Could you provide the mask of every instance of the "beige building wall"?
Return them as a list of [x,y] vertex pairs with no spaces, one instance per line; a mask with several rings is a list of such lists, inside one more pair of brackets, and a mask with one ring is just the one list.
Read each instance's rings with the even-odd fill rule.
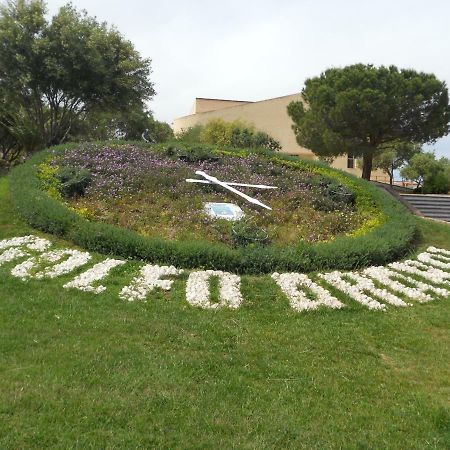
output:
[[[282,147],[281,152],[307,159],[318,159],[312,151],[298,145],[292,127],[293,123],[287,112],[287,106],[293,101],[302,101],[301,94],[296,94],[255,102],[247,102],[232,100],[228,100],[197,98],[195,102],[190,115],[175,119],[173,123],[174,134],[177,134],[198,124],[204,125],[211,120],[219,118],[228,121],[241,120],[255,126],[257,130],[265,132],[278,141]],[[343,156],[335,159],[331,166],[346,171],[356,176],[362,176],[356,160],[352,169],[347,168],[347,157]],[[386,174],[380,171],[374,171],[372,175],[373,179],[385,178]]]
[[201,98],[196,98],[192,109],[190,114],[197,114],[216,110],[220,110],[226,108],[243,105],[244,104],[252,103],[252,102],[232,100],[213,99]]

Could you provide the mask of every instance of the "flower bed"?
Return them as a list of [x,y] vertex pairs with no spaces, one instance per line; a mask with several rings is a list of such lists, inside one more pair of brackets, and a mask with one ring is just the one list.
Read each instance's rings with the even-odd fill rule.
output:
[[[203,241],[173,241],[156,237],[145,237],[133,231],[108,224],[90,221],[49,195],[43,188],[42,181],[37,178],[40,165],[49,159],[77,147],[73,145],[56,147],[37,154],[26,163],[13,171],[11,179],[12,198],[20,213],[33,227],[65,237],[85,248],[103,253],[189,268],[196,267],[240,273],[267,273],[275,271],[289,271],[306,272],[321,269],[351,269],[371,265],[380,265],[398,258],[406,253],[413,247],[416,231],[414,219],[403,206],[368,183],[320,164],[278,154],[265,155],[272,164],[291,170],[300,170],[333,179],[354,194],[356,210],[370,212],[364,222],[349,235],[341,235],[330,241],[314,244],[303,241],[292,245],[252,246],[233,248],[223,244]],[[248,156],[246,152],[228,152],[216,150],[222,155],[236,158]]]
[[[197,149],[177,148],[164,144],[150,150],[134,145],[110,145],[86,144],[72,149],[39,167],[39,176],[50,182],[51,192],[59,191],[68,205],[88,217],[137,232],[148,237],[159,237],[172,240],[201,240],[213,243],[221,242],[230,246],[246,245],[254,241],[247,235],[252,232],[266,237],[262,242],[283,245],[297,245],[300,241],[317,242],[330,240],[341,234],[352,233],[374,212],[355,208],[353,193],[331,178],[305,170],[289,167],[254,153],[246,155],[224,155],[211,149],[201,147],[202,153]],[[231,182],[244,181],[251,184],[276,186],[278,189],[265,189],[240,188],[243,192],[272,207],[273,211],[256,207],[226,190],[209,185],[185,182],[185,179],[193,177],[197,169]],[[204,205],[211,202],[238,203],[245,215],[245,226],[252,229],[247,233],[242,227],[234,228],[229,220],[211,218],[204,212]],[[53,172],[57,181],[46,177]]]
[[[271,277],[288,299],[291,308],[297,312],[315,310],[319,308],[341,309],[347,306],[329,291],[334,288],[339,298],[349,298],[371,310],[387,311],[387,305],[395,307],[406,307],[413,306],[411,301],[423,303],[450,296],[450,251],[429,246],[426,252],[419,253],[416,260],[409,260],[402,263],[393,263],[389,267],[373,266],[360,271],[344,272],[337,271],[306,275],[299,273],[273,273]],[[31,279],[50,279],[72,274],[83,266],[85,271],[63,285],[64,289],[74,289],[95,294],[103,293],[108,288],[98,283],[106,280],[115,267],[123,265],[128,262],[108,258],[86,270],[86,266],[92,257],[89,253],[71,249],[47,250],[52,246],[52,242],[31,235],[20,238],[11,238],[0,241],[0,266],[24,260],[11,268],[10,275],[26,282]],[[193,270],[188,275],[185,290],[185,297],[188,304],[203,309],[238,309],[245,301],[241,291],[241,276],[232,273],[214,270]],[[174,282],[174,278],[186,272],[184,269],[178,269],[173,266],[162,266],[154,264],[144,264],[138,272],[120,291],[119,298],[127,302],[144,301],[156,290],[170,291]],[[212,301],[211,282],[215,278],[219,279],[218,301]],[[418,263],[422,270],[411,272],[410,268]]]

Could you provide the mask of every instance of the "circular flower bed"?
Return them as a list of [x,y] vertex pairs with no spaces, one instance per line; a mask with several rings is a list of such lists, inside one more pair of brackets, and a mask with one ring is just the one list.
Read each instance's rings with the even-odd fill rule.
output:
[[[158,147],[151,149],[112,145],[82,146],[74,144],[47,149],[13,171],[11,183],[13,198],[22,216],[32,225],[40,229],[63,236],[90,250],[189,268],[202,268],[240,273],[267,273],[275,270],[306,271],[321,269],[349,269],[392,261],[412,248],[415,235],[415,221],[405,208],[385,193],[365,182],[321,164],[273,153],[259,154],[242,151],[225,151],[221,149]],[[256,245],[234,241],[231,222],[210,220],[203,211],[204,201],[238,202],[255,226],[267,230],[268,238]],[[226,181],[276,185],[279,189],[271,191],[246,191],[272,206],[274,211],[256,210],[214,186],[189,184],[183,180],[192,176],[199,168]],[[143,215],[146,219],[141,225],[138,220]],[[254,235],[261,236],[257,231],[251,230]]]
[[[46,174],[48,165],[56,170],[55,176],[60,182],[58,189],[69,206],[96,220],[120,226],[150,237],[160,237],[173,240],[205,240],[209,242],[221,242],[232,246],[247,245],[252,243],[294,245],[301,241],[314,242],[327,241],[340,234],[353,232],[367,219],[372,211],[356,210],[355,195],[346,187],[332,178],[303,169],[293,168],[254,154],[242,156],[224,155],[201,148],[188,149],[165,146],[150,150],[133,145],[105,146],[86,144],[72,149],[44,164],[42,169]],[[254,205],[221,187],[200,183],[191,183],[184,181],[195,176],[197,169],[229,182],[276,186],[276,190],[240,187],[240,191],[270,205],[273,210],[268,210]],[[242,224],[209,217],[204,209],[207,202],[237,203],[245,214]]]

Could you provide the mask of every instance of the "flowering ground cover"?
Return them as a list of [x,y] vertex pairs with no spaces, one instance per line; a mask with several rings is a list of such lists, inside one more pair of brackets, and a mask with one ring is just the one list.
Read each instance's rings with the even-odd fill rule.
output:
[[[88,172],[89,180],[83,194],[66,197],[68,204],[86,216],[136,231],[143,235],[181,241],[190,240],[202,240],[225,243],[231,246],[243,243],[233,235],[231,222],[209,218],[204,211],[205,202],[230,202],[238,204],[251,219],[252,227],[265,230],[268,234],[268,241],[274,244],[296,244],[301,241],[314,242],[327,241],[340,234],[351,233],[367,218],[361,211],[356,211],[353,193],[335,181],[313,173],[280,165],[254,154],[245,157],[231,154],[218,156],[204,148],[178,149],[168,145],[152,149],[131,145],[123,146],[87,144],[66,151],[63,156],[55,158],[52,163],[62,171]],[[225,181],[278,186],[276,190],[240,188],[244,192],[271,206],[273,211],[255,207],[239,197],[228,192],[224,188],[184,182],[186,178],[196,178],[195,170],[202,170]]]
[[[450,300],[414,301],[414,307],[388,305],[388,312],[353,301],[339,289],[328,287],[330,307],[324,306],[315,311],[299,312],[293,305],[302,306],[307,298],[289,298],[293,282],[308,281],[302,276],[241,276],[239,289],[243,296],[227,308],[205,309],[193,291],[188,289],[190,271],[172,275],[170,290],[156,289],[146,295],[146,301],[127,301],[119,296],[125,286],[137,287],[144,262],[127,261],[90,252],[87,265],[66,274],[53,252],[69,248],[65,261],[75,265],[86,260],[85,251],[53,236],[37,232],[24,224],[12,210],[6,179],[0,179],[0,240],[33,234],[40,239],[29,242],[30,252],[49,252],[53,260],[47,270],[24,265],[17,275],[26,276],[24,281],[10,273],[26,256],[0,266],[0,374],[0,448],[230,448],[449,448],[450,415],[448,401],[450,370]],[[397,262],[385,267],[415,277],[422,264],[449,264],[445,258],[423,253],[430,245],[450,251],[450,226],[416,219],[424,234],[416,255],[408,255],[414,263]],[[443,266],[426,274],[435,285],[449,269]],[[389,281],[390,273],[380,269],[369,274]],[[212,285],[212,301],[217,303],[221,287]],[[82,290],[88,283],[106,290]],[[229,278],[228,285],[238,287],[236,278]],[[94,281],[107,271],[107,279]],[[203,281],[191,279],[192,285]]]

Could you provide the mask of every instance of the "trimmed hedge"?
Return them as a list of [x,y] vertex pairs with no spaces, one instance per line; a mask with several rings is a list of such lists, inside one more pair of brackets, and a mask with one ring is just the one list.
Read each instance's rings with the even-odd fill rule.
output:
[[[108,224],[90,221],[78,215],[62,203],[50,197],[43,189],[37,175],[38,166],[48,158],[76,145],[71,144],[51,148],[38,153],[25,163],[12,171],[10,186],[13,201],[20,215],[32,226],[40,230],[61,236],[88,250],[162,264],[172,264],[179,267],[218,269],[237,273],[258,274],[282,271],[310,272],[317,270],[342,269],[353,269],[370,265],[381,265],[401,257],[413,249],[417,231],[414,219],[407,209],[385,192],[362,180],[314,161],[306,161],[280,154],[266,153],[268,158],[281,164],[308,170],[335,179],[356,193],[356,208],[373,210],[379,216],[374,220],[370,221],[352,236],[341,236],[329,242],[314,244],[304,242],[295,246],[261,246],[232,249],[222,244],[213,244],[202,241],[183,242],[144,237],[135,232]],[[249,153],[239,152],[243,156]]]

